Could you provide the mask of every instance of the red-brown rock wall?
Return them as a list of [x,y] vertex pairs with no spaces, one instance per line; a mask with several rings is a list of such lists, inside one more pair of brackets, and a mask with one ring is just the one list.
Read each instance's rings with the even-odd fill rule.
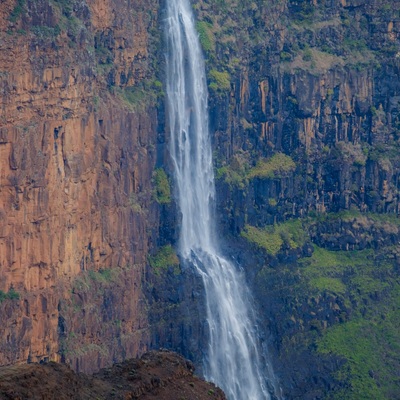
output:
[[[151,177],[154,166],[157,113],[155,106],[147,103],[135,108],[126,103],[121,93],[125,87],[137,84],[152,75],[149,53],[149,30],[157,26],[157,1],[91,1],[67,5],[45,1],[14,2],[7,0],[0,5],[0,289],[7,294],[15,290],[20,299],[7,298],[0,305],[0,364],[61,358],[60,338],[84,326],[90,326],[91,333],[80,333],[76,347],[86,347],[94,341],[100,346],[107,347],[95,364],[76,352],[67,360],[82,370],[94,370],[123,357],[134,357],[146,349],[146,316],[141,285],[142,275],[147,258],[150,217],[144,212],[136,212],[131,204],[133,196],[140,194],[143,210],[151,206]],[[67,307],[73,300],[73,287],[80,276],[96,270],[117,269],[114,282],[119,292],[105,307],[103,293],[86,293],[86,298],[80,299],[80,309]],[[127,339],[115,344],[107,337],[114,332],[100,329],[102,320],[92,324],[95,314],[106,308],[108,320],[119,319],[119,329]],[[109,37],[105,50],[112,60],[103,68],[99,60],[103,43],[98,44],[95,39]],[[19,4],[23,4],[21,12],[13,19]],[[90,317],[80,315],[85,308]]]

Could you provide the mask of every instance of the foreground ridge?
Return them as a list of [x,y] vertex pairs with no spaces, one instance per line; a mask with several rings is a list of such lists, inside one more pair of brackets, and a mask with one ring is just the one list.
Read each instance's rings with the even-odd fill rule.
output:
[[177,354],[169,351],[149,351],[140,360],[132,359],[116,364],[110,368],[106,368],[93,375],[88,375],[72,371],[67,365],[50,362],[46,364],[23,364],[0,368],[0,399],[30,400],[41,399],[75,400],[96,399],[148,399],[171,400],[179,399],[196,400],[210,399],[225,400],[226,398],[222,391],[214,385],[194,376],[194,368],[193,364]]

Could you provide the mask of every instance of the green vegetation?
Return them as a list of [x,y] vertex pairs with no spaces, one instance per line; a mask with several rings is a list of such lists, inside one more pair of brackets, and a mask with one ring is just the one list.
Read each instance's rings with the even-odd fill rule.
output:
[[117,274],[118,271],[115,269],[100,269],[99,271],[95,271],[91,270],[88,273],[89,278],[93,281],[104,283],[111,282]]
[[[300,354],[304,351],[314,353],[316,364],[324,368],[337,360],[337,369],[330,374],[338,389],[325,394],[329,400],[388,399],[396,398],[400,388],[398,373],[400,369],[400,335],[400,286],[397,262],[400,246],[384,246],[381,242],[380,248],[346,251],[334,251],[314,245],[312,255],[295,260],[288,258],[271,268],[268,264],[260,271],[256,279],[257,291],[263,296],[281,297],[286,300],[280,311],[281,318],[294,324],[296,333],[282,338],[286,354]],[[336,230],[339,222],[351,224],[354,233],[373,232],[376,241],[382,238],[380,230],[392,235],[399,235],[397,219],[389,215],[375,214],[361,214],[357,210],[323,215],[294,222],[290,230],[292,235],[297,232],[299,237],[292,237],[293,242],[300,244],[315,237],[316,224],[323,224],[323,234],[341,236]],[[283,236],[278,234],[283,229],[278,225],[264,229],[246,226],[242,236],[274,256],[284,249]],[[282,253],[275,260],[281,259]]]
[[160,204],[169,204],[171,201],[171,191],[169,181],[167,176],[165,172],[162,168],[158,168],[153,172],[153,177],[154,193],[153,191],[155,201]]
[[121,88],[112,88],[112,90],[116,95],[120,97],[127,108],[133,111],[137,111],[142,110],[150,106],[154,106],[164,95],[162,88],[163,87],[161,82],[157,80],[145,80],[134,86],[130,86]]
[[241,235],[250,242],[254,243],[258,246],[266,250],[268,254],[275,255],[279,252],[283,244],[283,241],[279,233],[273,231],[269,232],[266,230],[261,230],[255,227],[248,225],[246,225],[244,230],[242,231]]
[[346,210],[335,213],[318,214],[308,217],[308,223],[330,223],[340,221],[344,221],[346,222],[353,221],[365,226],[374,225],[375,228],[377,228],[389,231],[393,231],[397,232],[397,230],[400,225],[400,218],[394,218],[394,215],[390,214],[369,213],[362,213],[356,209],[352,209],[350,210]]
[[17,0],[15,7],[13,9],[10,14],[8,18],[10,22],[15,23],[18,21],[22,14],[22,13],[24,10],[26,2],[26,0]]
[[97,62],[102,68],[106,68],[108,66],[112,65],[114,58],[112,52],[109,48],[106,47],[101,45],[97,45],[95,48],[95,54]]
[[241,234],[244,238],[262,248],[270,255],[276,255],[281,250],[284,245],[291,249],[295,249],[304,245],[306,239],[306,235],[300,220],[292,220],[284,223],[266,227],[265,229],[260,229],[247,224]]
[[42,39],[49,39],[49,38],[53,39],[57,37],[61,32],[61,29],[59,25],[54,26],[56,27],[42,26],[32,26],[31,31],[37,38]]
[[400,349],[400,339],[398,333],[400,329],[400,314],[399,309],[400,301],[398,297],[394,303],[392,298],[388,300],[396,310],[379,319],[363,318],[358,318],[331,328],[318,340],[318,352],[325,354],[334,354],[342,357],[348,361],[335,373],[338,379],[347,383],[348,388],[342,390],[332,398],[339,400],[345,398],[350,400],[369,399],[395,399],[399,388],[398,383],[392,379],[398,370],[399,364],[398,356]]
[[311,61],[313,58],[313,54],[310,48],[305,48],[303,52],[303,56],[302,57],[304,61]]
[[216,179],[221,179],[223,178],[226,183],[232,188],[235,187],[240,189],[244,189],[248,183],[245,176],[242,172],[243,171],[238,171],[234,169],[230,166],[225,166],[218,168],[216,172]]
[[292,60],[292,55],[290,53],[283,51],[280,54],[280,60],[283,62],[288,62]]
[[117,281],[123,270],[124,269],[118,268],[113,268],[111,269],[101,269],[97,271],[91,270],[87,271],[76,277],[72,286],[73,293],[80,293],[91,290],[96,286],[100,294],[108,287]]
[[316,289],[317,289],[318,292],[322,293],[326,291],[328,291],[337,294],[344,294],[346,291],[346,287],[344,283],[339,279],[338,278],[324,277],[318,277],[314,278],[311,278],[309,282],[310,286]]
[[272,198],[269,198],[268,200],[268,204],[272,207],[276,207],[278,203],[276,199]]
[[221,166],[219,169],[218,167],[215,174],[217,181],[222,179],[232,188],[230,189],[236,188],[241,190],[245,189],[248,184],[248,180],[246,175],[248,168],[248,163],[249,153],[241,151],[236,153],[231,159],[230,164]]
[[[303,267],[302,273],[307,280],[311,293],[316,293],[331,292],[337,294],[351,293],[358,298],[364,294],[368,296],[377,289],[381,290],[385,287],[379,283],[379,279],[375,278],[372,273],[374,264],[373,250],[351,251],[330,251],[314,245],[314,250],[312,257],[303,259],[299,261],[299,265]],[[346,280],[342,279],[346,276]]]
[[155,255],[149,257],[149,261],[150,265],[153,269],[156,274],[160,274],[161,270],[166,270],[170,267],[173,267],[175,275],[179,273],[179,260],[174,250],[170,244],[165,246],[161,247]]
[[135,213],[142,214],[142,215],[145,214],[146,211],[142,204],[142,197],[140,194],[132,193],[131,194],[129,197],[129,204],[131,208]]
[[17,292],[12,288],[6,293],[0,290],[0,303],[1,303],[6,300],[19,300],[20,298],[20,296],[18,292]]
[[225,92],[230,90],[230,76],[228,72],[224,71],[225,72],[220,72],[214,69],[209,72],[211,83],[209,84],[209,88],[215,92]]
[[55,5],[59,7],[65,17],[71,17],[71,16],[73,12],[73,4],[74,2],[70,0],[51,0]]
[[215,51],[215,37],[213,31],[213,27],[211,23],[204,21],[199,21],[196,25],[197,30],[199,34],[199,39],[202,47],[205,52],[208,52]]
[[288,175],[288,174],[296,169],[296,165],[290,156],[288,156],[282,153],[276,153],[269,159],[259,161],[256,166],[251,169],[250,170],[247,175],[249,179],[256,178],[265,178],[272,179],[281,178]]

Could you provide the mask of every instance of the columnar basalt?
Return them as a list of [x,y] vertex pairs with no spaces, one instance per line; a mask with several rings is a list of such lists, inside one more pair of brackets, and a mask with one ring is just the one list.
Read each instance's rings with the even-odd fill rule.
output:
[[[66,359],[77,369],[90,371],[127,356],[135,356],[145,350],[148,336],[145,310],[141,284],[149,246],[149,226],[155,221],[143,211],[151,206],[151,181],[155,160],[157,117],[155,102],[145,99],[138,105],[128,101],[126,94],[155,76],[149,51],[152,44],[148,34],[158,23],[158,2],[86,2],[10,1],[1,3],[0,78],[1,98],[0,133],[0,290],[6,293],[15,291],[18,295],[1,303],[0,364],[9,364],[17,362]],[[78,280],[111,268],[117,292],[113,295],[88,291],[82,296],[76,288]],[[140,198],[142,212],[131,205],[135,198]],[[118,326],[107,330],[105,324],[120,321]],[[112,334],[117,332],[123,337],[117,344]],[[65,353],[66,341],[71,352]]]

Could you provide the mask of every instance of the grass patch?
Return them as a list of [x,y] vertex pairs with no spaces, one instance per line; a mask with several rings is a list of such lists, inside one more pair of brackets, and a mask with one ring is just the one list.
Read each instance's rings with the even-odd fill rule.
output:
[[245,176],[246,175],[241,172],[243,171],[238,171],[234,169],[230,166],[224,165],[226,166],[221,167],[216,170],[216,180],[223,179],[231,188],[236,187],[234,188],[244,189],[247,185],[247,180]]
[[281,178],[287,176],[296,169],[296,165],[292,159],[292,158],[282,153],[276,153],[269,159],[264,159],[259,161],[255,167],[251,168],[247,175],[249,179],[257,178],[266,179],[264,178],[271,179]]
[[135,111],[143,110],[147,107],[156,105],[157,102],[164,96],[163,87],[161,82],[157,80],[147,80],[140,83],[134,86],[130,86],[122,88],[113,88],[113,92],[120,98],[128,109]]
[[276,255],[281,249],[285,245],[291,249],[295,249],[303,246],[306,240],[306,235],[300,220],[292,220],[285,223],[267,227],[263,229],[256,228],[250,225],[246,225],[244,230],[242,231],[241,236],[248,240],[249,242],[253,243],[267,251],[268,254],[272,255]]
[[209,73],[210,78],[211,82],[209,85],[209,87],[212,91],[217,92],[226,92],[230,90],[230,75],[227,71],[222,72],[212,69]]
[[123,268],[109,268],[105,269],[101,269],[97,271],[92,270],[86,271],[76,277],[72,285],[72,293],[84,293],[90,291],[92,291],[94,287],[99,293],[103,293],[105,289],[117,282],[123,272]]
[[163,270],[167,270],[169,267],[173,267],[175,273],[179,273],[179,260],[174,250],[170,244],[165,246],[161,247],[155,255],[149,257],[149,262],[155,273],[158,274]]
[[215,51],[215,37],[213,31],[213,25],[208,22],[204,21],[201,21],[197,22],[196,26],[199,36],[200,43],[202,47],[205,52],[210,52]]
[[169,204],[171,201],[171,191],[169,181],[167,176],[165,172],[162,168],[157,168],[153,173],[153,181],[154,189],[153,193],[155,201],[160,204]]
[[42,26],[34,26],[31,28],[31,32],[39,39],[53,39],[57,37],[61,32],[61,29],[59,25],[54,26],[56,27]]
[[118,271],[114,269],[100,269],[99,271],[95,271],[91,270],[88,273],[88,277],[93,281],[100,283],[109,283],[113,281],[116,277],[118,275]]
[[332,292],[336,294],[344,294],[346,291],[346,286],[341,280],[337,278],[323,277],[317,277],[319,278],[314,278],[310,280],[310,285],[315,288],[319,291],[322,292],[327,291]]
[[356,319],[330,328],[322,338],[317,341],[318,351],[324,354],[334,354],[342,357],[347,360],[344,366],[336,372],[336,376],[349,387],[332,396],[336,399],[345,399],[351,400],[368,399],[385,399],[396,398],[399,388],[399,380],[393,379],[399,367],[399,357],[400,339],[398,335],[400,328],[400,314],[397,309],[396,315],[377,322],[363,319]]
[[249,242],[253,243],[267,251],[268,254],[272,255],[276,255],[280,250],[283,244],[283,240],[279,234],[275,232],[270,232],[248,225],[246,225],[244,230],[241,232],[241,236],[248,240]]
[[305,267],[304,274],[310,278],[333,277],[343,274],[346,270],[350,270],[354,273],[361,270],[365,271],[370,271],[373,266],[374,260],[373,250],[351,251],[330,251],[314,245],[314,251],[312,257],[303,259],[299,261],[299,265]]

